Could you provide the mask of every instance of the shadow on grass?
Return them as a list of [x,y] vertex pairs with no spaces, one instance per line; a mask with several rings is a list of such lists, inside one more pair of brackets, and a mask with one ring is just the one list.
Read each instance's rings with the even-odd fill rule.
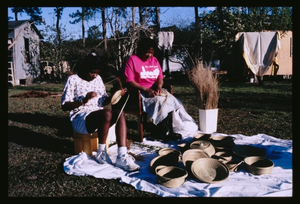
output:
[[12,142],[17,144],[22,145],[38,148],[55,152],[57,152],[69,154],[74,154],[74,145],[72,141],[64,139],[60,139],[51,137],[47,135],[30,131],[29,129],[12,126],[8,126],[8,142]]
[[223,93],[220,94],[219,105],[220,108],[243,108],[245,107],[255,109],[264,109],[268,108],[268,110],[279,111],[291,111],[292,109],[292,103],[291,96],[289,95],[282,94],[260,93],[253,93],[249,94],[245,93],[237,93],[233,91],[229,92]]
[[72,126],[70,122],[68,117],[60,117],[50,116],[43,114],[37,114],[23,113],[25,114],[17,113],[8,113],[8,120],[16,122],[28,124],[36,126],[42,126],[57,129],[57,138],[52,137],[47,134],[38,133],[26,128],[15,126],[8,126],[8,142],[12,142],[16,143],[20,145],[24,145],[39,148],[46,150],[50,150],[50,151],[70,154],[74,154],[74,146],[73,142],[69,140],[63,138],[72,137]]
[[46,127],[58,129],[57,137],[72,137],[72,127],[71,122],[70,122],[68,117],[61,117],[51,116],[44,114],[18,113],[8,113],[8,119],[14,121],[33,125],[38,126],[44,126]]

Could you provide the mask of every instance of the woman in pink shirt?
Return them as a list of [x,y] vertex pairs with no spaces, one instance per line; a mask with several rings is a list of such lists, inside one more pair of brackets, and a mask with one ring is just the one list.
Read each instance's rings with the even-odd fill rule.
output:
[[[153,56],[157,48],[157,44],[154,40],[147,38],[141,40],[138,46],[137,53],[138,54],[130,56],[126,62],[123,74],[123,80],[126,84],[129,89],[136,89],[141,90],[143,108],[146,113],[153,119],[153,123],[159,127],[155,128],[160,131],[156,134],[160,139],[167,140],[171,139],[176,140],[181,138],[181,134],[173,132],[172,121],[172,112],[179,109],[183,107],[181,102],[172,95],[167,92],[167,100],[165,96],[161,96],[163,83],[163,74],[162,69],[156,57]],[[188,118],[192,120],[194,119]]]
[[137,51],[137,55],[130,56],[126,63],[124,73],[125,78],[125,82],[128,83],[129,87],[138,89],[145,93],[147,97],[153,97],[161,94],[163,83],[163,76],[162,69],[157,59],[154,55],[156,47],[156,43],[152,40],[147,38],[141,41],[138,47]]

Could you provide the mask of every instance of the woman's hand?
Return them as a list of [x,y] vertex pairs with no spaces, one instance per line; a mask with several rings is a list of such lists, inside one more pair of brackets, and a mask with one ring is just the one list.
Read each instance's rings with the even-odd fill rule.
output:
[[158,95],[157,91],[154,90],[150,88],[151,89],[148,89],[145,91],[147,96],[150,97],[156,97],[154,96]]
[[97,96],[97,93],[92,91],[93,92],[88,92],[83,100],[84,105],[85,104],[88,103],[89,100]]
[[121,96],[124,96],[126,94],[127,90],[127,88],[123,88],[125,89],[122,89]]
[[82,99],[82,101],[64,102],[66,103],[62,106],[62,110],[65,111],[70,111],[75,109],[76,108],[85,104],[91,99],[97,96],[97,93],[95,92],[90,92],[86,94],[85,98]]
[[157,95],[161,95],[162,91],[162,87],[164,82],[163,83],[163,79],[157,79],[157,82],[156,80],[155,84]]
[[161,95],[162,91],[162,87],[158,87],[156,93],[157,91],[157,95]]

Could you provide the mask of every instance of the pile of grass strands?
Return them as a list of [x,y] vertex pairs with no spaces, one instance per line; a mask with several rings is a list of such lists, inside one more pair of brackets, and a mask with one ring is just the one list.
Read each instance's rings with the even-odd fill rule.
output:
[[218,88],[219,84],[218,79],[214,78],[213,71],[209,68],[211,67],[205,67],[202,62],[197,62],[195,66],[187,72],[189,78],[192,84],[192,85],[195,89],[198,100],[197,102],[198,104],[199,109],[214,109],[218,108],[219,92]]

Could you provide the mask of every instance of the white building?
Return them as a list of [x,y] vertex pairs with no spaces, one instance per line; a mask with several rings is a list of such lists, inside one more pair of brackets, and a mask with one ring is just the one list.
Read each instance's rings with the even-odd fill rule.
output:
[[27,79],[38,77],[40,75],[39,56],[40,53],[39,48],[40,39],[43,39],[43,37],[31,20],[21,20],[19,21],[8,21],[8,81],[9,85],[15,86],[16,85],[25,84]]

